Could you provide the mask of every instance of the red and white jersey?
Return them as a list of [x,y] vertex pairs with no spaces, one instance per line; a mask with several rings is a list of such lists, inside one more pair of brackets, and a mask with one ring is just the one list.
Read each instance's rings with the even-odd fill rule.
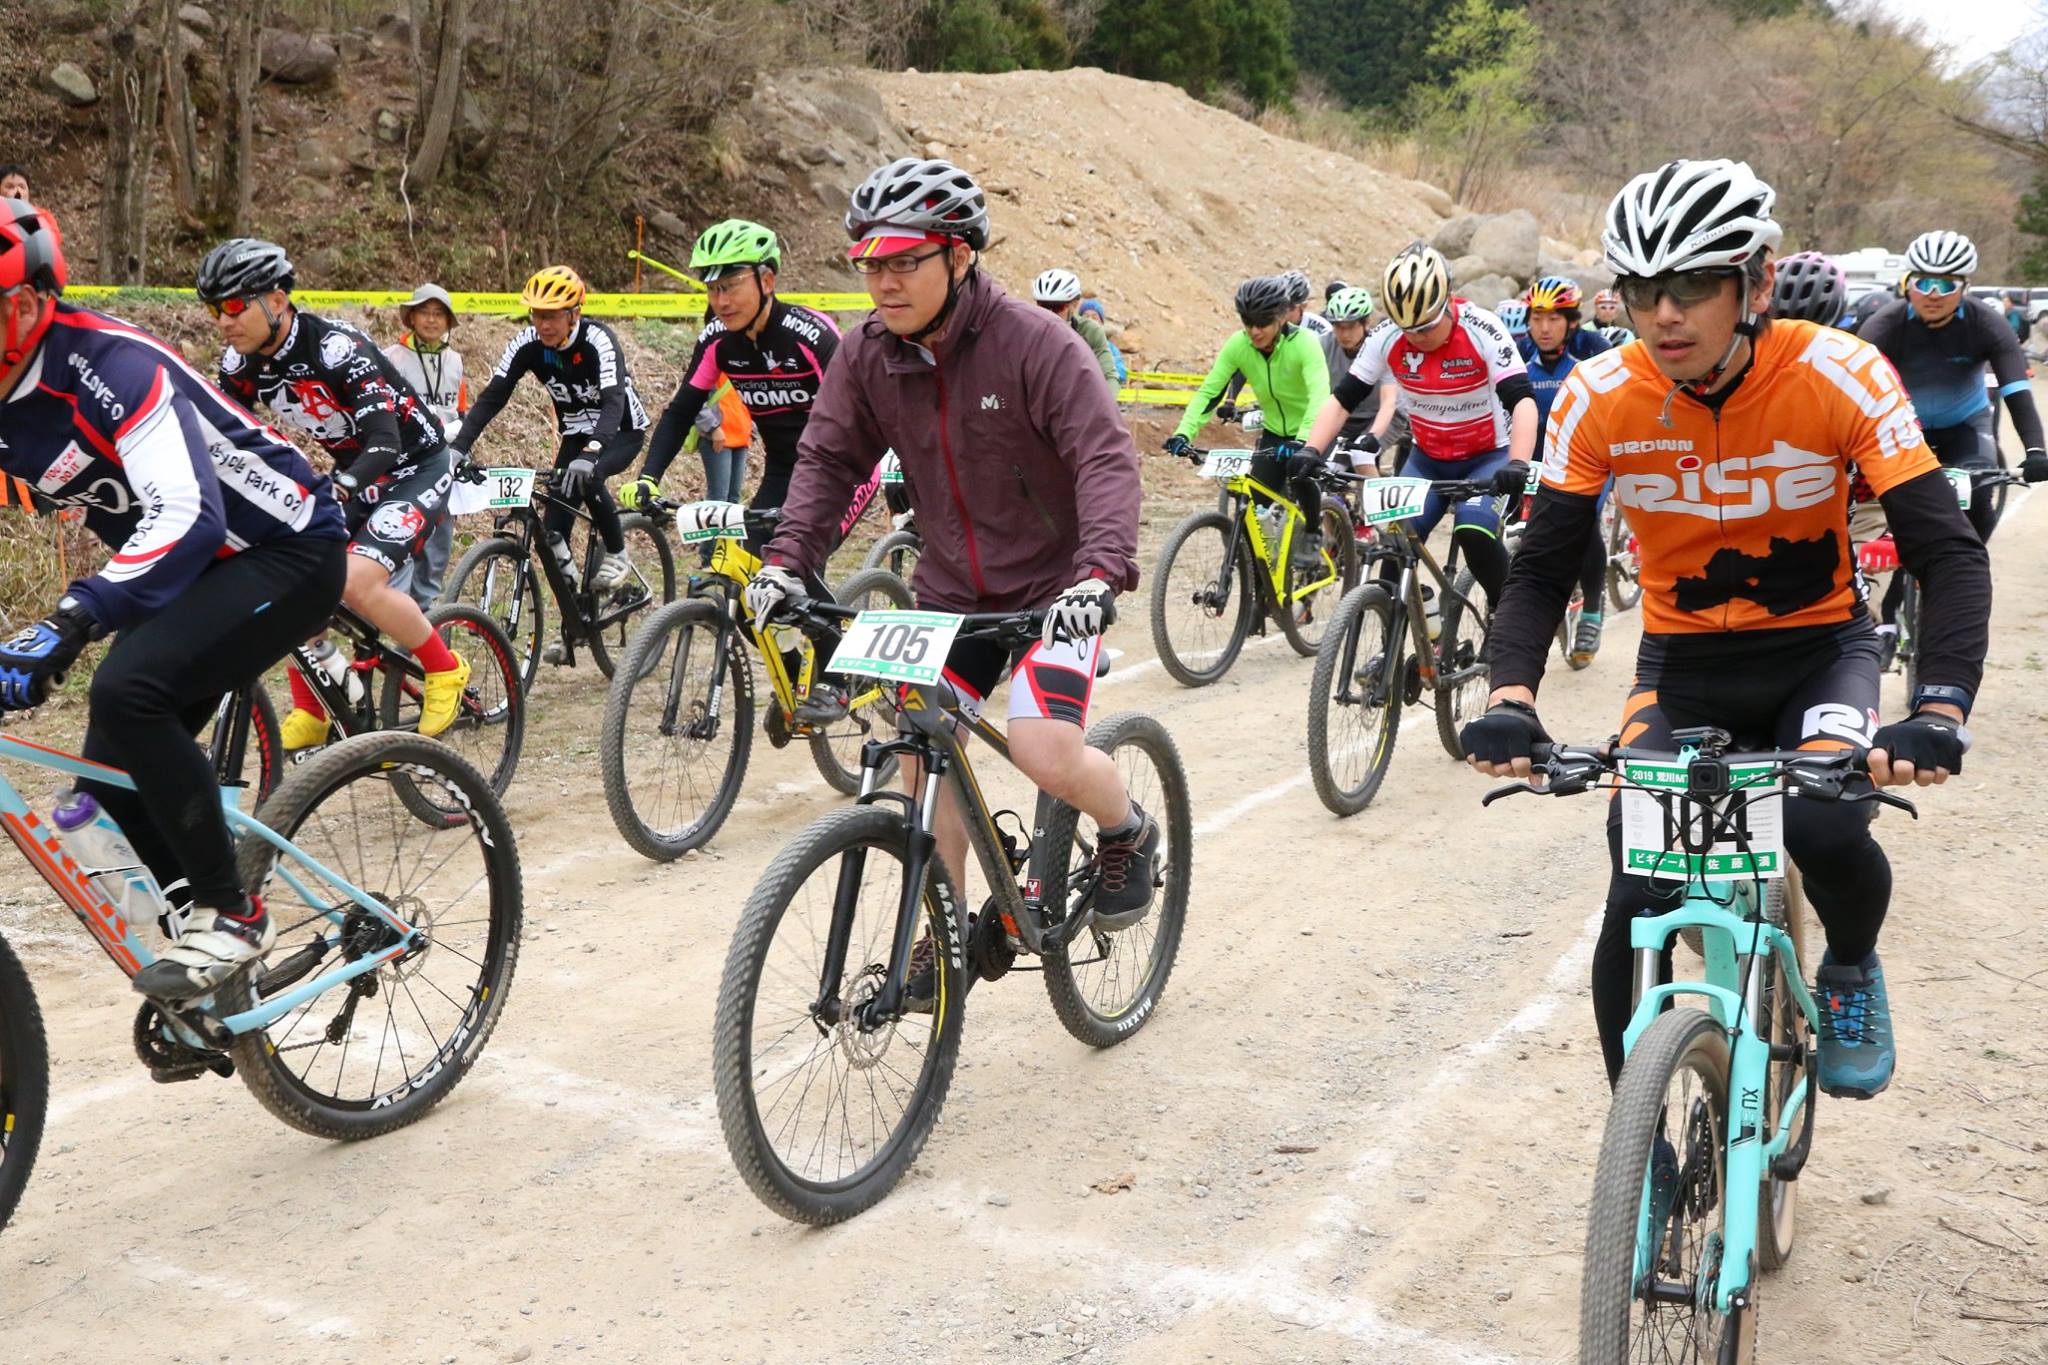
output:
[[1470,458],[1507,446],[1511,421],[1494,387],[1507,377],[1526,373],[1526,367],[1507,327],[1492,313],[1455,296],[1448,304],[1454,324],[1449,339],[1434,351],[1423,351],[1390,322],[1384,322],[1367,336],[1350,370],[1363,383],[1373,386],[1391,377],[1404,398],[1416,447],[1432,459],[1456,461]]

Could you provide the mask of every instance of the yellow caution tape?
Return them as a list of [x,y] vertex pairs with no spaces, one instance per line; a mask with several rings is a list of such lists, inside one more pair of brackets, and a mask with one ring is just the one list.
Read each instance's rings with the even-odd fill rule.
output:
[[[591,293],[585,295],[584,312],[594,317],[701,319],[706,303],[703,293]],[[124,297],[143,302],[198,302],[195,290],[95,285],[69,285],[65,292],[70,301],[118,304]],[[340,307],[393,307],[410,299],[410,291],[335,291],[299,289],[291,295],[298,305],[312,309]],[[516,293],[452,293],[456,312],[519,318],[527,311]],[[783,300],[829,313],[865,312],[873,306],[867,293],[778,293]]]
[[1182,385],[1198,385],[1206,380],[1206,375],[1153,371],[1134,371],[1129,372],[1129,379],[1155,383]]
[[1118,390],[1117,399],[1121,402],[1178,407],[1184,408],[1191,397],[1189,393],[1182,391],[1128,387]]

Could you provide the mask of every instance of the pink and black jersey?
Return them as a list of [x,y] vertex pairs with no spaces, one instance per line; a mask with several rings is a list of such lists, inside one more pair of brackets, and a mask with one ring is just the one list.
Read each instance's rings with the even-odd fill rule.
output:
[[697,416],[724,376],[745,403],[762,438],[767,464],[762,486],[782,486],[796,461],[796,447],[841,337],[831,318],[808,308],[790,304],[775,298],[757,338],[713,322],[703,330],[680,385],[657,426],[642,475],[659,480],[680,449]]
[[1404,396],[1416,448],[1440,462],[1469,459],[1507,446],[1510,431],[1509,408],[1495,388],[1503,381],[1526,375],[1526,368],[1512,335],[1495,314],[1456,297],[1449,304],[1454,325],[1448,341],[1431,352],[1416,347],[1407,335],[1388,322],[1367,335],[1350,373],[1369,386],[1391,377]]

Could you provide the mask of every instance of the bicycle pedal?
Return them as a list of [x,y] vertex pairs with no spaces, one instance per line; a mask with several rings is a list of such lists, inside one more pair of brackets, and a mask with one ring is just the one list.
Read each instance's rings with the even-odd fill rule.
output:
[[195,1062],[174,1066],[152,1066],[148,1068],[151,1079],[160,1084],[172,1084],[196,1079],[207,1073],[208,1068],[204,1064]]

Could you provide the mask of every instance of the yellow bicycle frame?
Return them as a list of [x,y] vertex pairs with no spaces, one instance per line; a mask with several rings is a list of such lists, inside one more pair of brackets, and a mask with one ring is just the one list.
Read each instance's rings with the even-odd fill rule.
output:
[[[819,669],[816,646],[812,639],[801,631],[793,631],[800,641],[801,666],[795,679],[791,677],[781,649],[764,644],[768,631],[793,630],[789,627],[764,627],[748,612],[743,595],[739,599],[741,621],[752,629],[743,633],[761,659],[783,716],[793,716],[798,699],[808,695]],[[742,588],[761,567],[761,561],[740,539],[719,539],[713,551],[709,569]],[[878,683],[848,698],[849,713],[882,701],[886,690]]]
[[[1319,577],[1296,583],[1291,593],[1287,591],[1285,570],[1288,562],[1288,553],[1299,526],[1307,525],[1306,515],[1289,498],[1246,475],[1235,475],[1225,482],[1227,492],[1240,499],[1240,517],[1247,533],[1255,557],[1265,572],[1275,601],[1283,605],[1290,605],[1337,582],[1337,566],[1326,547],[1319,553],[1326,571]],[[1285,510],[1286,517],[1277,545],[1269,542],[1256,511],[1255,494],[1262,495]]]

